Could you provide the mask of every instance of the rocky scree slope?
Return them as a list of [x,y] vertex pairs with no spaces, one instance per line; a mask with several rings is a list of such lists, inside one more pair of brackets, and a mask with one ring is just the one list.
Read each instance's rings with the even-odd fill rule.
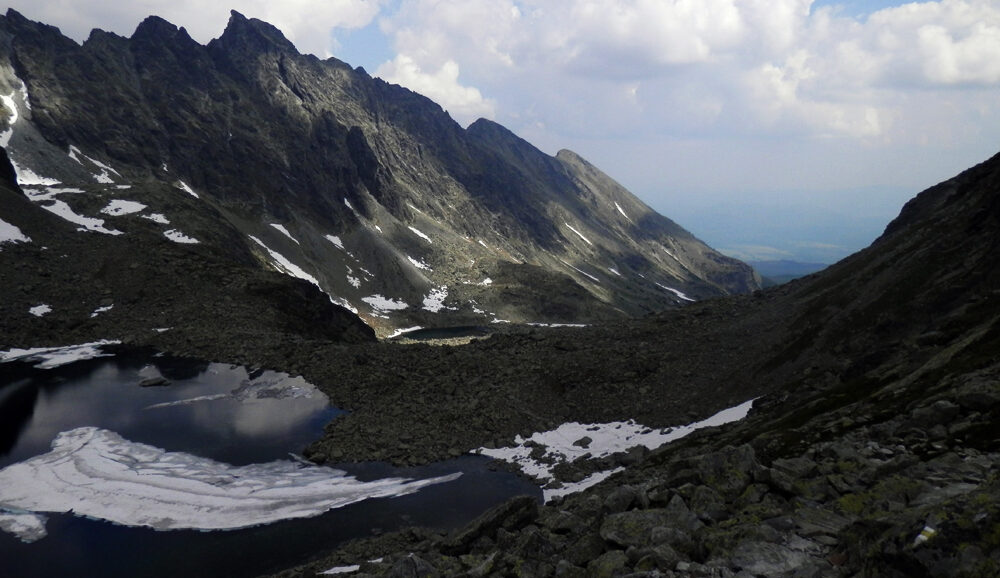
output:
[[[0,296],[0,349],[86,342],[109,337],[140,345],[154,339],[162,346],[194,353],[207,346],[249,344],[264,348],[290,347],[304,339],[320,339],[338,343],[374,342],[375,332],[354,315],[331,303],[313,284],[261,268],[251,253],[236,254],[218,249],[209,243],[179,244],[165,238],[158,223],[132,215],[126,236],[78,232],[77,225],[39,208],[14,184],[15,173],[4,152],[0,149]],[[148,187],[145,194],[169,207],[191,201],[176,197],[171,187]],[[212,232],[223,242],[239,237],[238,231],[222,229]],[[15,227],[19,235],[17,240],[2,235]],[[106,202],[89,205],[96,213]]]
[[147,18],[128,39],[96,29],[82,45],[11,10],[0,18],[0,80],[7,151],[29,196],[48,209],[58,200],[89,219],[114,199],[146,204],[145,213],[107,220],[121,229],[136,217],[159,215],[163,232],[177,231],[171,239],[194,239],[241,261],[251,254],[260,265],[311,281],[337,303],[357,313],[383,336],[398,327],[486,323],[494,320],[567,322],[614,318],[672,308],[689,300],[757,289],[759,280],[748,266],[714,252],[675,223],[659,215],[587,162],[566,150],[551,158],[494,122],[481,120],[464,130],[432,101],[335,60],[299,54],[275,27],[234,12],[224,34],[207,45],[197,44],[184,30],[156,17]]
[[[1000,570],[1000,348],[1000,252],[1000,155],[916,196],[871,247],[820,273],[750,297],[718,299],[635,321],[614,328],[617,336],[633,345],[632,352],[612,351],[606,357],[610,364],[666,356],[674,381],[661,374],[631,406],[654,426],[668,425],[671,416],[648,408],[679,403],[703,415],[733,396],[757,397],[753,412],[742,422],[714,430],[705,430],[649,453],[630,456],[626,470],[590,490],[539,506],[531,499],[516,499],[458,532],[443,534],[417,529],[347,544],[283,575],[309,575],[336,565],[359,564],[356,576],[893,576],[996,576]],[[567,365],[590,357],[608,325],[563,333],[542,329],[504,340],[530,339],[561,351]],[[641,376],[622,377],[613,394],[594,382],[582,385],[594,405],[625,396]],[[556,383],[547,404],[531,406],[541,419],[572,396],[573,378]],[[501,380],[513,397],[540,389],[531,375]],[[669,336],[677,328],[687,336],[684,354],[671,359],[679,344]],[[465,353],[442,353],[435,362],[451,364]],[[695,384],[695,401],[683,397],[687,380]],[[572,408],[572,417],[603,410]],[[518,355],[517,345],[496,350]],[[485,346],[497,337],[457,350]],[[651,339],[656,327],[663,341]],[[703,365],[717,351],[714,365]]]

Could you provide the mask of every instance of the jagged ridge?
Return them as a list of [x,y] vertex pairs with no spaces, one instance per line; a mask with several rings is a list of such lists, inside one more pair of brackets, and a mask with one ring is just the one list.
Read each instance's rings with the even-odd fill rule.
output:
[[[95,30],[81,47],[61,35],[57,29],[30,22],[11,9],[0,23],[9,68],[3,91],[15,91],[23,81],[33,106],[24,112],[9,148],[12,156],[39,174],[70,184],[93,179],[65,156],[71,146],[115,169],[121,183],[155,182],[188,185],[223,218],[207,227],[243,233],[241,252],[254,252],[265,266],[274,259],[247,236],[252,235],[307,273],[337,302],[353,306],[372,325],[383,329],[414,324],[480,323],[492,320],[571,321],[639,314],[676,306],[690,299],[747,291],[759,287],[751,268],[717,254],[680,227],[657,214],[593,166],[567,151],[551,158],[497,124],[480,120],[465,130],[429,99],[371,77],[337,60],[300,55],[275,27],[234,12],[223,35],[202,47],[182,29],[154,16],[142,22],[130,39]],[[402,310],[372,308],[368,302],[377,295],[408,305]],[[424,308],[443,293],[447,295],[436,314]],[[24,124],[37,128],[38,140],[26,142]],[[268,226],[274,222],[287,227],[295,242]],[[344,249],[327,242],[326,235],[338,237]],[[192,229],[188,234],[208,238],[209,232]],[[536,288],[543,285],[554,289],[546,295]]]

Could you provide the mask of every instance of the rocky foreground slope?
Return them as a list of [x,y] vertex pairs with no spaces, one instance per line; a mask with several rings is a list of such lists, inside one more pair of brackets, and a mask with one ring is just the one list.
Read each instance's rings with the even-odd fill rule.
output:
[[[461,531],[445,535],[418,529],[344,545],[285,575],[311,575],[315,571],[356,564],[358,576],[996,576],[1000,570],[1000,272],[1000,160],[1000,155],[916,196],[871,247],[821,273],[753,296],[712,300],[632,322],[563,330],[533,329],[453,347],[362,345],[347,364],[334,362],[317,348],[289,360],[319,377],[335,367],[353,377],[375,373],[386,383],[364,382],[377,399],[415,408],[413,445],[441,453],[487,443],[504,444],[516,431],[545,429],[560,420],[601,421],[634,417],[654,427],[682,423],[745,399],[756,398],[752,413],[740,423],[701,432],[655,451],[613,456],[604,466],[627,464],[626,470],[590,490],[539,506],[531,500],[514,500]],[[364,405],[349,431],[334,423],[312,454],[320,460],[336,447],[381,451],[385,457],[406,460],[396,449],[402,434]],[[397,390],[434,403],[403,402]],[[525,401],[505,410],[498,398]],[[412,377],[392,385],[394,370]]]

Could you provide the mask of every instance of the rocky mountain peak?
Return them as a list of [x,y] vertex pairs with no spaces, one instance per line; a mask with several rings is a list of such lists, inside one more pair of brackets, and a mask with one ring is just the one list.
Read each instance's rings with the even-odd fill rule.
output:
[[522,140],[508,129],[496,122],[485,118],[479,118],[467,127],[467,132],[473,135],[484,136],[491,136],[495,138],[506,138]]
[[166,20],[157,16],[149,16],[140,23],[131,37],[133,41],[140,43],[172,44],[181,47],[189,47],[197,44],[183,27],[178,27]]
[[12,8],[9,8],[0,22],[0,30],[3,30],[12,37],[19,37],[23,39],[34,38],[38,42],[45,42],[47,49],[52,51],[64,49],[68,46],[76,46],[76,43],[62,34],[59,28],[30,20]]
[[231,10],[231,15],[224,33],[209,45],[215,45],[227,52],[240,52],[249,54],[272,53],[279,53],[284,52],[298,54],[297,48],[286,38],[282,32],[272,25],[258,19],[247,17],[235,10]]
[[167,40],[172,40],[179,30],[177,26],[158,16],[149,16],[140,23],[133,34],[132,39],[137,40],[151,38],[161,38]]

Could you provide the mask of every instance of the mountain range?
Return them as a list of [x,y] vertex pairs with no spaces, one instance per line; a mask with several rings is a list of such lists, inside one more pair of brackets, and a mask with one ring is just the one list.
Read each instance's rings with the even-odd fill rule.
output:
[[[643,314],[708,297],[759,289],[759,279],[749,266],[717,253],[674,222],[658,214],[587,161],[567,150],[550,157],[495,122],[482,119],[464,129],[433,101],[336,60],[303,55],[272,25],[233,12],[225,32],[207,45],[199,45],[182,29],[154,16],[143,21],[129,39],[96,29],[82,45],[11,10],[0,19],[0,83],[6,119],[3,143],[27,197],[85,232],[76,236],[80,246],[103,235],[112,236],[112,254],[141,243],[148,263],[164,251],[195,260],[280,272],[307,281],[384,336],[401,328],[508,322],[582,322]],[[4,212],[0,217],[39,243],[49,240],[27,224],[29,215]],[[196,321],[159,301],[166,326]],[[231,285],[214,288],[236,300],[244,297]],[[121,315],[139,319],[138,312],[126,312],[111,287]],[[65,307],[54,303],[53,319]]]

